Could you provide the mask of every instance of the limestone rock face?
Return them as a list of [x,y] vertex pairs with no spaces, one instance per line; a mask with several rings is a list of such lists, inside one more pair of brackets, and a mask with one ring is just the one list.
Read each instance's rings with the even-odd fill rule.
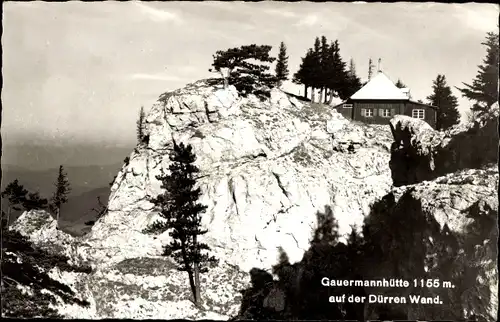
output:
[[399,115],[390,120],[390,126],[394,138],[394,142],[391,147],[391,158],[390,165],[394,186],[412,184],[434,178],[463,169],[476,169],[492,163],[496,163],[498,158],[498,102],[491,108],[489,113],[483,115],[472,123],[460,124],[445,131],[435,131],[424,121],[405,116]]
[[[179,90],[162,95],[147,115],[145,127],[145,140],[137,146],[118,174],[111,190],[107,214],[97,221],[89,234],[81,238],[60,237],[50,216],[46,217],[43,232],[29,234],[34,242],[43,242],[42,235],[55,234],[49,239],[74,260],[90,264],[96,270],[89,276],[79,278],[81,291],[92,295],[92,310],[81,311],[82,316],[125,318],[227,318],[237,314],[241,298],[238,291],[248,286],[250,268],[268,269],[277,262],[278,246],[285,250],[292,261],[300,259],[307,248],[316,224],[316,213],[329,204],[338,216],[341,233],[348,234],[351,224],[360,225],[372,202],[386,194],[390,188],[389,156],[390,132],[388,127],[350,126],[338,113],[325,106],[304,104],[278,90],[272,90],[270,100],[262,101],[251,95],[245,98],[240,97],[232,86],[226,89],[212,87],[203,82],[198,82]],[[210,231],[203,237],[221,263],[203,277],[202,296],[205,300],[205,310],[196,309],[191,302],[187,276],[177,271],[174,264],[161,257],[162,246],[169,241],[168,232],[158,236],[144,235],[142,230],[159,217],[149,200],[162,192],[156,176],[169,166],[168,154],[174,141],[192,144],[202,176],[199,183],[203,194],[201,202],[208,206],[202,224]],[[334,150],[336,142],[346,136],[355,137],[359,144],[354,155]],[[16,228],[22,230],[35,214],[25,213]],[[60,310],[75,318],[79,313],[61,306]]]
[[[278,255],[277,247],[282,247],[293,260],[299,260],[308,246],[315,222],[315,214],[329,204],[338,215],[341,233],[348,233],[351,225],[360,225],[371,203],[390,189],[388,146],[391,139],[388,127],[351,125],[338,113],[324,106],[304,104],[278,90],[272,90],[270,100],[262,101],[253,96],[241,98],[232,86],[226,89],[218,89],[199,82],[177,91],[163,95],[147,116],[145,132],[149,139],[147,144],[139,145],[131,155],[129,164],[124,166],[114,182],[109,202],[109,212],[95,224],[88,239],[103,246],[96,247],[89,256],[99,260],[106,258],[106,262],[114,262],[132,257],[160,255],[162,243],[169,241],[167,234],[154,238],[140,232],[158,216],[148,200],[162,192],[156,176],[169,167],[168,153],[173,141],[191,144],[197,156],[197,164],[203,172],[200,184],[203,195],[201,202],[209,207],[203,218],[203,224],[209,231],[204,238],[217,257],[246,271],[254,267],[269,267],[274,264]],[[358,144],[354,155],[335,151],[333,146],[353,139]]]
[[[440,227],[465,236],[466,244],[476,250],[474,260],[484,266],[480,282],[490,287],[493,299],[484,306],[489,315],[498,305],[496,286],[497,274],[491,254],[483,254],[477,246],[493,238],[489,236],[467,237],[478,218],[498,207],[495,197],[499,171],[485,166],[493,159],[490,152],[472,152],[475,157],[467,156],[466,149],[479,147],[491,149],[492,140],[488,139],[495,124],[492,117],[484,117],[469,125],[458,127],[443,133],[434,131],[425,123],[402,116],[393,119],[390,126],[353,124],[327,106],[300,102],[278,90],[272,90],[270,100],[261,101],[254,96],[241,97],[232,85],[223,90],[201,81],[162,95],[146,116],[144,141],[138,144],[118,174],[112,186],[107,213],[97,221],[88,235],[76,238],[57,230],[52,216],[42,212],[24,213],[13,226],[37,244],[46,245],[69,256],[72,261],[90,264],[94,270],[90,275],[66,275],[54,270],[54,276],[86,296],[92,307],[86,309],[59,304],[58,308],[69,318],[147,318],[226,319],[237,314],[241,304],[241,290],[249,287],[251,269],[269,270],[277,262],[280,248],[287,254],[291,263],[300,261],[308,248],[317,223],[316,213],[330,206],[339,225],[339,233],[345,237],[351,230],[351,225],[361,226],[372,205],[391,192],[398,198],[409,190],[420,201],[425,212]],[[162,192],[157,176],[170,165],[168,155],[174,141],[192,145],[201,171],[199,185],[203,194],[200,201],[208,207],[201,222],[208,232],[203,238],[221,263],[202,276],[204,306],[200,309],[192,305],[188,278],[184,272],[179,272],[171,260],[162,256],[162,246],[170,240],[168,232],[157,236],[147,235],[141,231],[160,217],[150,200]],[[278,312],[284,310],[283,294],[277,289],[264,305]]]

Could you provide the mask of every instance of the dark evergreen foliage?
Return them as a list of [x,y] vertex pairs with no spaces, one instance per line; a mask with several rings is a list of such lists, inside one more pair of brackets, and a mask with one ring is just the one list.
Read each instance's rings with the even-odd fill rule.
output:
[[288,80],[289,73],[288,64],[287,48],[283,41],[280,44],[278,57],[275,69],[276,77],[281,86],[281,82]]
[[26,199],[25,200],[23,205],[26,211],[35,210],[43,210],[48,208],[48,201],[46,198],[42,198],[39,193],[40,192],[36,192],[32,193],[29,193]]
[[[271,57],[269,53],[272,47],[268,45],[259,45],[253,44],[242,46],[239,48],[232,48],[225,51],[217,51],[213,58],[214,60],[212,64],[214,71],[221,73],[224,79],[224,85],[234,85],[238,91],[244,96],[250,94],[254,94],[262,98],[269,97],[269,90],[277,84],[277,77],[267,72],[270,68],[269,64],[274,62],[275,58]],[[227,69],[227,77],[223,74],[223,69]]]
[[433,93],[427,97],[429,104],[437,107],[436,129],[441,130],[445,130],[456,124],[460,123],[460,114],[457,108],[458,104],[457,98],[452,94],[451,88],[447,85],[445,75],[438,75],[436,79],[433,82]]
[[20,211],[25,204],[26,203],[28,191],[24,187],[24,186],[19,184],[19,182],[16,178],[15,180],[7,185],[5,189],[1,194],[1,199],[6,198],[8,203],[8,207],[6,215],[7,225],[11,224],[10,223],[10,217],[13,211]]
[[[51,278],[47,273],[50,269],[57,267],[64,271],[69,271],[87,273],[91,273],[91,267],[70,265],[66,256],[51,254],[31,244],[26,238],[16,231],[8,230],[3,219],[2,221],[2,249],[1,304],[3,317],[22,318],[63,318],[55,310],[49,307],[50,303],[55,305],[56,301],[54,294],[58,296],[66,303],[88,306],[88,302],[79,298],[68,286]],[[31,293],[23,293],[19,287],[28,288]],[[51,293],[42,292],[44,290]]]
[[[311,98],[313,102],[317,101],[315,97],[315,90],[320,89],[320,94],[319,102],[331,104],[335,96],[345,100],[362,87],[360,79],[356,76],[355,69],[351,70],[346,70],[346,64],[342,59],[338,41],[334,41],[329,44],[326,37],[322,36],[321,38],[317,37],[313,47],[309,49],[304,57],[298,71],[294,74],[293,81],[295,83],[304,85],[304,94],[307,99],[308,88],[312,88],[313,92]],[[353,62],[351,66],[355,66]]]
[[145,115],[144,108],[142,105],[139,113],[139,117],[137,121],[137,137],[138,143],[145,143],[144,140],[145,137],[144,130]]
[[472,108],[473,111],[478,112],[486,112],[492,104],[498,101],[499,64],[499,37],[498,33],[489,32],[486,36],[486,41],[481,44],[487,47],[487,53],[482,65],[478,66],[479,70],[471,85],[463,82],[464,88],[459,89],[464,97],[475,102]]
[[299,69],[293,76],[293,82],[297,84],[304,84],[304,98],[308,98],[308,90],[312,85],[312,81],[313,67],[315,63],[313,50],[310,48],[302,59]]
[[146,229],[145,233],[161,233],[171,229],[172,242],[164,247],[164,256],[172,257],[178,265],[178,269],[188,273],[195,304],[199,305],[201,301],[200,296],[200,283],[199,274],[208,272],[209,265],[215,265],[218,260],[206,253],[209,249],[207,244],[200,242],[198,237],[208,231],[201,229],[201,214],[206,211],[206,206],[197,202],[201,194],[200,188],[195,188],[197,178],[195,176],[199,171],[198,167],[194,164],[196,157],[190,145],[178,144],[174,143],[174,147],[170,157],[171,163],[169,167],[170,173],[157,176],[165,190],[164,194],[159,195],[152,201],[160,211],[160,215],[164,220],[155,222]]
[[69,182],[66,174],[62,165],[59,168],[57,180],[54,184],[56,188],[56,190],[51,198],[51,202],[49,206],[56,214],[57,225],[59,224],[60,212],[63,204],[67,203],[69,194],[71,190]]
[[351,96],[360,89],[363,85],[360,78],[357,75],[354,61],[351,58],[348,73],[348,82],[349,86],[347,86],[347,92],[345,93],[347,97]]

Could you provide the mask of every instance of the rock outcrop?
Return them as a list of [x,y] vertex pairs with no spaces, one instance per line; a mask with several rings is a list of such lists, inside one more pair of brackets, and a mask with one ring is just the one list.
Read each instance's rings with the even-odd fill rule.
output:
[[472,123],[460,124],[446,131],[435,131],[425,121],[405,116],[399,115],[391,119],[390,125],[394,140],[391,149],[391,158],[390,165],[394,185],[397,186],[417,183],[450,173],[464,169],[477,169],[498,162],[498,118],[499,114],[498,103],[491,107],[489,114],[483,115]]
[[[389,153],[391,137],[389,128],[384,126],[352,125],[335,111],[320,104],[304,104],[278,90],[272,90],[270,100],[262,101],[251,94],[242,98],[233,87],[221,89],[200,81],[184,88],[161,96],[146,118],[144,142],[139,143],[117,176],[111,190],[107,214],[97,221],[89,234],[72,242],[60,242],[58,249],[75,259],[92,265],[95,271],[82,285],[93,295],[95,305],[92,309],[95,317],[136,318],[152,317],[189,318],[236,316],[241,297],[238,291],[248,285],[250,268],[269,269],[275,262],[281,246],[293,261],[299,260],[308,247],[316,221],[315,213],[329,204],[340,219],[340,230],[345,236],[353,225],[360,225],[373,202],[390,190]],[[195,309],[191,302],[187,277],[161,258],[162,245],[169,241],[168,233],[157,236],[143,234],[143,229],[159,217],[149,200],[162,192],[156,176],[169,165],[168,154],[174,140],[191,144],[197,156],[197,164],[202,171],[199,184],[203,194],[201,202],[208,206],[202,223],[210,232],[203,237],[221,263],[202,278],[207,280],[202,289],[207,311]],[[151,268],[159,266],[158,274],[146,269],[139,273],[129,273],[144,262]],[[355,149],[350,153],[337,147],[354,141]],[[151,280],[152,287],[142,287],[141,280]],[[40,241],[45,233],[38,232],[31,237]],[[49,238],[56,243],[68,239],[54,236]],[[53,224],[48,220],[45,231],[50,231]],[[32,219],[26,214],[23,223]],[[169,292],[172,286],[180,292]],[[158,288],[163,283],[170,285]]]
[[[239,96],[234,88],[217,89],[199,82],[180,90],[163,95],[147,116],[145,131],[149,143],[138,146],[131,156],[129,164],[121,170],[112,188],[108,214],[96,223],[88,238],[102,244],[103,253],[95,249],[91,255],[97,258],[106,258],[107,262],[142,256],[152,256],[160,254],[162,244],[168,240],[168,236],[153,237],[142,234],[142,229],[156,218],[150,199],[161,192],[156,175],[168,167],[168,152],[172,145],[172,140],[191,144],[198,158],[197,163],[203,173],[199,183],[203,194],[201,202],[208,206],[202,222],[209,231],[205,238],[217,257],[246,271],[254,267],[270,267],[276,260],[278,246],[284,248],[292,260],[299,260],[307,247],[315,223],[314,213],[329,204],[341,220],[341,233],[348,233],[351,225],[359,225],[368,211],[370,203],[385,194],[390,187],[388,162],[390,133],[388,127],[352,126],[336,112],[324,106],[303,104],[277,90],[271,91],[271,99],[263,102],[251,95],[245,98]],[[355,155],[334,151],[333,147],[345,137],[357,137]]]
[[[400,115],[393,119],[390,126],[353,124],[328,106],[302,103],[278,90],[272,90],[270,99],[263,101],[252,95],[241,97],[234,87],[219,88],[200,81],[179,90],[163,94],[147,115],[144,140],[137,145],[113,182],[107,213],[97,221],[88,236],[73,238],[56,229],[52,218],[32,212],[23,215],[14,228],[29,236],[34,242],[57,245],[55,250],[69,255],[74,261],[89,263],[94,272],[87,276],[59,276],[72,282],[80,293],[90,296],[91,307],[84,311],[61,306],[60,310],[70,317],[107,318],[151,318],[224,319],[238,314],[243,299],[239,291],[250,286],[250,270],[268,271],[276,263],[282,249],[292,263],[301,261],[308,250],[317,224],[316,213],[330,207],[338,223],[341,242],[351,231],[351,226],[361,227],[374,212],[373,206],[389,195],[403,207],[397,211],[402,226],[405,222],[402,196],[410,194],[420,205],[418,210],[440,233],[447,229],[467,240],[475,221],[467,216],[473,213],[480,217],[497,207],[494,200],[498,170],[485,167],[493,160],[490,152],[471,158],[465,152],[468,146],[490,148],[493,122],[485,120],[444,133],[436,132],[415,120]],[[161,256],[162,246],[170,240],[168,232],[155,236],[143,233],[143,229],[160,217],[150,200],[162,192],[157,176],[170,165],[168,155],[174,141],[192,144],[201,173],[199,184],[203,195],[200,201],[208,207],[201,222],[209,232],[202,238],[221,263],[202,276],[204,307],[196,308],[192,303],[187,275],[178,271],[170,259]],[[497,277],[490,254],[477,253],[470,258],[484,265],[481,283],[493,287]],[[263,306],[285,312],[284,293],[275,287],[268,290],[272,296],[262,297]],[[462,246],[472,250],[492,237],[482,235]],[[497,305],[496,294],[491,287],[490,306],[482,311],[490,313]],[[428,257],[435,256],[429,248]]]

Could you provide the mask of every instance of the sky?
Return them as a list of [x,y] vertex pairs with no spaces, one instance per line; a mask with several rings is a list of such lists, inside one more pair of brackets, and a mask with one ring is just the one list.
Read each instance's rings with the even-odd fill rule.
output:
[[[79,142],[129,145],[135,141],[135,124],[141,105],[147,110],[162,93],[176,89],[199,79],[216,76],[208,72],[215,51],[254,43],[274,46],[271,54],[276,55],[279,44],[283,40],[288,48],[290,74],[297,71],[301,58],[312,45],[316,36],[324,35],[330,40],[339,40],[341,56],[347,61],[354,59],[358,76],[366,80],[370,56],[375,61],[382,58],[382,70],[395,82],[399,77],[409,87],[414,98],[424,100],[431,92],[432,82],[438,74],[444,74],[450,86],[458,86],[473,79],[486,52],[481,43],[488,31],[496,31],[499,14],[498,6],[491,4],[375,3],[247,2],[107,2],[3,2],[3,36],[2,140],[5,144],[21,142]],[[472,104],[461,97],[457,90],[452,91],[458,97],[462,114]],[[304,88],[287,82],[284,88],[297,94]]]

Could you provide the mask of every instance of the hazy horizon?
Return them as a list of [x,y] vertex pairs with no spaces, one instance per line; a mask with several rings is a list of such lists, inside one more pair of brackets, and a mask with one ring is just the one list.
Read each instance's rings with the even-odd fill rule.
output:
[[[275,56],[280,42],[284,41],[288,48],[290,75],[298,69],[301,58],[317,36],[325,35],[329,40],[339,40],[343,60],[354,59],[358,75],[366,79],[368,60],[382,58],[383,71],[395,82],[399,77],[410,87],[414,98],[424,100],[431,91],[432,82],[438,74],[444,74],[450,86],[459,86],[464,82],[471,82],[486,52],[482,43],[487,32],[497,30],[498,6],[493,4],[381,3],[368,4],[364,3],[206,2],[86,2],[51,3],[47,2],[3,2],[3,47],[2,136],[3,144],[17,145],[20,141],[35,144],[63,143],[68,146],[84,143],[97,146],[133,146],[135,142],[135,124],[140,106],[148,108],[161,94],[202,78],[213,77],[208,71],[215,51],[252,43],[272,45]],[[472,105],[453,88],[462,113]],[[287,82],[284,89],[299,95],[302,87]]]

